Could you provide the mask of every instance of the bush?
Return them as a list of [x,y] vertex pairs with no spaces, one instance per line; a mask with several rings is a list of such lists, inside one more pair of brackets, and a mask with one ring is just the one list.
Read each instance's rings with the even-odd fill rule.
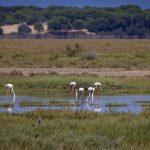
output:
[[66,49],[67,56],[72,57],[77,56],[77,55],[81,50],[82,52],[82,46],[77,43],[76,44],[72,45],[74,46],[66,45],[65,49]]
[[26,24],[21,24],[23,25],[19,25],[18,28],[18,32],[21,33],[31,33],[32,29],[31,31],[31,27],[30,29]]
[[92,59],[96,59],[97,57],[97,53],[93,51],[85,51],[83,54],[83,59],[92,60]]
[[38,22],[34,24],[34,29],[38,31],[39,32],[43,32],[44,30],[43,24],[39,22]]

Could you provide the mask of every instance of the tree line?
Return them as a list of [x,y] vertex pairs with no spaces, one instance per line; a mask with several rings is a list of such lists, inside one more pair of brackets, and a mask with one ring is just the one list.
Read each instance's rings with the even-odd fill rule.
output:
[[[108,8],[86,7],[82,8],[72,7],[54,6],[50,6],[46,8],[42,8],[34,6],[18,6],[6,7],[0,6],[0,25],[12,24],[25,23],[28,25],[34,25],[34,28],[40,32],[44,31],[43,30],[42,22],[47,22],[48,26],[48,32],[56,31],[54,32],[66,31],[72,29],[80,30],[81,29],[87,29],[91,32],[95,32],[97,35],[101,34],[111,34],[123,36],[124,35],[129,35],[133,36],[134,35],[143,37],[146,35],[150,35],[150,9],[142,9],[136,5],[124,5],[119,7],[113,8]],[[0,33],[2,33],[2,29],[0,27]]]

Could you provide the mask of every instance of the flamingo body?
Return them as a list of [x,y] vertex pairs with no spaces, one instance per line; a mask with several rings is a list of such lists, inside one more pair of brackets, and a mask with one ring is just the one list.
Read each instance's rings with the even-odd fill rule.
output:
[[97,97],[99,94],[99,90],[102,89],[102,84],[99,82],[95,82],[94,84],[95,86],[96,93]]
[[102,86],[102,84],[100,82],[96,82],[94,83],[95,87]]
[[12,92],[15,98],[15,93],[13,89],[13,84],[8,83],[8,84],[5,85],[5,86],[7,89],[7,94],[8,96],[10,92]]
[[5,87],[9,88],[7,89],[12,89],[13,88],[13,84],[8,83],[8,84],[5,85]]
[[82,88],[79,88],[79,92],[84,92],[84,88],[80,87]]
[[77,100],[78,95],[77,88],[77,83],[75,82],[70,82],[70,86],[72,89],[72,93],[75,94]]
[[88,89],[89,95],[86,99],[87,102],[88,100],[88,99],[91,95],[92,97],[92,102],[93,100],[93,95],[95,91],[95,88],[93,87],[89,87]]

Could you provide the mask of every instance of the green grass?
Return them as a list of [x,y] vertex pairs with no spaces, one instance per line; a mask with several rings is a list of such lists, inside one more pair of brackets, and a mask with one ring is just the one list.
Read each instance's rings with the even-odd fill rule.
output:
[[28,101],[21,101],[20,104],[20,106],[80,106],[80,103],[75,103],[63,102],[61,101],[62,102],[54,101],[51,102],[45,103],[38,101],[32,101],[34,102]]
[[[99,149],[112,150],[124,150],[128,149],[145,150],[149,150],[150,144],[150,116],[150,110],[147,110],[142,113],[138,114],[124,113],[103,113],[105,114],[91,112],[79,111],[75,112],[65,111],[54,111],[50,110],[46,111],[39,110],[34,112],[30,112],[21,114],[16,114],[0,113],[0,137],[1,149],[10,150],[14,149],[17,150],[24,149],[22,150],[28,149],[32,150],[36,149],[38,150],[42,149],[57,150],[69,149],[76,150],[95,150]],[[37,123],[38,118],[41,118],[41,124]],[[35,127],[34,124],[38,124]]]
[[0,104],[0,107],[5,107],[6,108],[13,107],[15,105],[7,103],[5,104]]
[[70,89],[69,84],[72,81],[76,81],[79,87],[83,86],[86,90],[89,86],[94,86],[93,84],[97,81],[101,82],[103,86],[102,85],[102,90],[100,94],[104,94],[109,93],[107,94],[127,93],[150,93],[150,77],[120,77],[122,78],[116,77],[110,77],[90,76],[86,76],[69,75],[65,75],[41,76],[26,77],[20,76],[12,76],[6,75],[4,76],[0,76],[0,88],[1,94],[5,95],[6,93],[6,89],[4,86],[5,84],[10,83],[14,84],[14,89],[16,93],[34,93],[43,92],[41,93],[48,92],[56,92],[61,91],[64,93],[70,93]]
[[[147,68],[145,69],[150,69],[150,60],[149,62],[150,54],[150,40],[148,39],[143,40],[137,39],[122,39],[124,40],[116,39],[106,39],[108,40],[100,39],[43,39],[22,39],[24,40],[12,39],[14,40],[8,39],[10,40],[0,40],[0,67],[30,67],[55,67],[59,68],[64,67],[69,68],[67,67],[96,68],[104,68],[108,67],[113,68],[122,68],[129,69],[133,68],[140,69]],[[77,43],[80,48],[79,52],[75,56],[69,57],[66,47],[74,48]],[[97,55],[95,59],[86,59],[84,56],[85,51],[90,51]]]
[[104,106],[109,107],[122,107],[129,106],[127,104],[123,103],[109,103]]

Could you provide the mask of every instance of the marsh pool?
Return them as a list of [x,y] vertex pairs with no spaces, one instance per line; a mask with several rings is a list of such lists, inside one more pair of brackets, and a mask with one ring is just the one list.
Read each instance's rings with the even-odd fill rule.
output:
[[[49,110],[49,109],[54,110],[70,110],[74,111],[79,110],[93,111],[98,112],[127,112],[138,113],[143,111],[145,106],[150,106],[150,95],[117,95],[99,96],[95,96],[93,102],[90,97],[87,102],[82,103],[81,99],[80,98],[76,100],[74,97],[72,97],[62,94],[64,95],[47,95],[42,97],[41,95],[39,96],[35,95],[35,96],[28,95],[24,96],[23,95],[15,97],[15,102],[14,102],[12,107],[2,107],[3,104],[12,104],[14,97],[12,96],[4,96],[0,95],[0,103],[1,107],[0,108],[0,112],[9,112],[20,113],[25,112],[34,111],[38,109]],[[44,105],[38,106],[33,106],[35,105],[27,106],[22,106],[19,104],[23,101],[30,102],[40,102]],[[54,105],[46,105],[50,102],[56,103],[54,101],[70,104],[70,105],[63,106],[65,105],[57,105],[57,103]],[[83,98],[86,99],[86,97]],[[78,103],[78,105],[75,104]]]

